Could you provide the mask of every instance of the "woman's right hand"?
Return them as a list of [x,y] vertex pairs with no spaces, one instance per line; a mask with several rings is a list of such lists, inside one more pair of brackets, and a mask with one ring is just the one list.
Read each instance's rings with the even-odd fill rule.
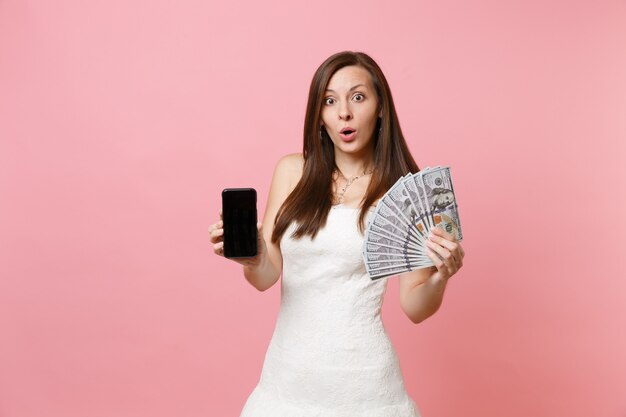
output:
[[[257,222],[257,254],[255,257],[247,258],[227,258],[246,267],[254,268],[260,265],[265,258],[267,251],[262,231],[262,223]],[[213,245],[214,254],[224,257],[223,226],[222,212],[220,209],[219,216],[220,220],[217,222],[209,226],[209,232],[210,240]]]

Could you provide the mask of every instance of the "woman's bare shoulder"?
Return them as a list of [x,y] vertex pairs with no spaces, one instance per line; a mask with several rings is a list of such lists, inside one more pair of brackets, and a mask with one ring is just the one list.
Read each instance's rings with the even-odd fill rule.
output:
[[302,175],[304,160],[301,154],[288,154],[279,159],[275,168],[268,200],[268,211],[271,219],[273,219],[278,209],[293,190],[299,181]]
[[292,154],[288,154],[284,156],[278,161],[277,166],[288,170],[297,170],[302,171],[304,163],[304,159],[302,153],[294,153]]
[[276,174],[289,180],[292,185],[295,185],[299,180],[302,175],[304,163],[304,159],[301,153],[295,153],[286,155],[279,159],[276,166]]

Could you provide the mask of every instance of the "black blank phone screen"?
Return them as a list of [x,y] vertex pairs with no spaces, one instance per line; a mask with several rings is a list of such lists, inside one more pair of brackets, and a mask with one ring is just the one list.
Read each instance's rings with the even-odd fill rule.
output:
[[232,258],[253,257],[257,255],[257,228],[256,191],[252,188],[229,188],[222,191],[222,215],[224,227],[224,233],[223,237],[224,245],[224,256],[228,258]]

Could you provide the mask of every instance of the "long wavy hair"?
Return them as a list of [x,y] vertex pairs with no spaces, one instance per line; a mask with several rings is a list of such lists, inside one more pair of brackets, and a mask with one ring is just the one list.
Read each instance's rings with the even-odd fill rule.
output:
[[333,172],[336,168],[334,145],[325,129],[320,126],[322,103],[329,80],[336,71],[347,66],[359,66],[368,71],[377,95],[381,115],[378,119],[374,135],[373,173],[365,195],[361,202],[358,223],[359,232],[363,233],[365,220],[369,207],[382,196],[403,174],[419,172],[419,168],[411,155],[401,130],[390,89],[386,79],[377,63],[367,54],[361,52],[343,51],[335,54],[326,59],[315,72],[310,87],[305,118],[303,151],[304,165],[301,179],[279,209],[275,218],[271,240],[274,244],[279,241],[291,223],[296,221],[297,227],[293,234],[294,239],[306,236],[315,237],[319,229],[325,225],[333,200]]

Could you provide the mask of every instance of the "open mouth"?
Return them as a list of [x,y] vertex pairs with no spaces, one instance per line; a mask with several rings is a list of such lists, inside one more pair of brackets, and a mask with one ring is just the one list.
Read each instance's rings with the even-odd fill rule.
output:
[[348,129],[346,128],[340,132],[340,138],[344,141],[348,142],[354,140],[356,136],[356,130],[354,129]]

